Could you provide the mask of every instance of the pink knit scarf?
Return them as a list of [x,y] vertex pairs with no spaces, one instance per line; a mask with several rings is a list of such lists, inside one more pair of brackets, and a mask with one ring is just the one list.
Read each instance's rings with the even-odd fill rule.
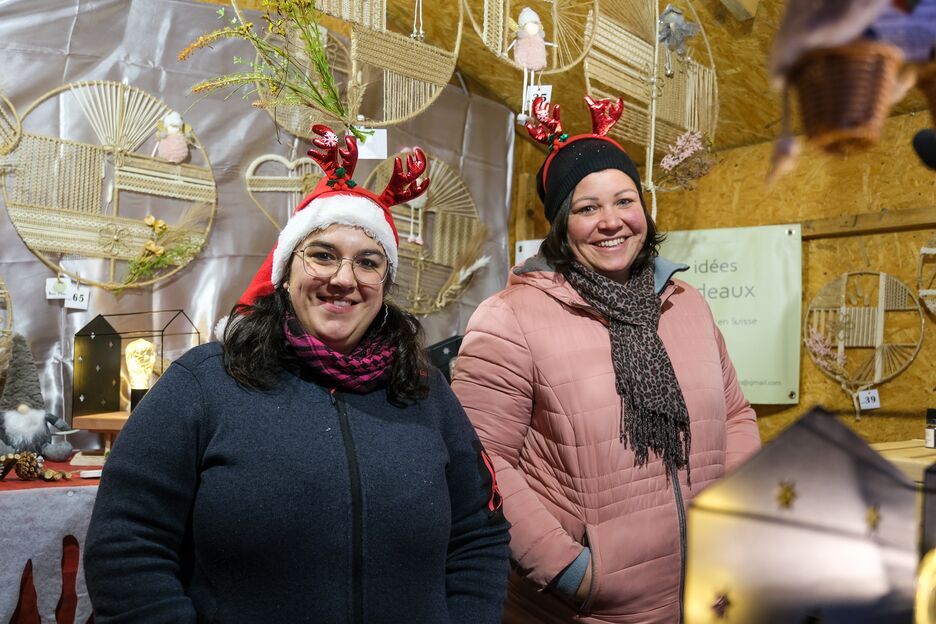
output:
[[363,394],[378,388],[390,374],[396,351],[395,345],[385,343],[379,335],[366,336],[352,352],[346,355],[337,352],[331,349],[315,336],[304,331],[296,316],[289,315],[286,320],[284,326],[285,337],[306,368],[324,380],[325,385],[344,391]]

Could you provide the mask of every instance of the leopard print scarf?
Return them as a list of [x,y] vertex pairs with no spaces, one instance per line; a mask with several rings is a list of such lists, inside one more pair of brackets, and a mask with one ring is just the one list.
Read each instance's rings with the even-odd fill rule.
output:
[[671,362],[657,331],[660,315],[661,303],[654,286],[653,262],[632,273],[627,283],[621,284],[594,271],[577,262],[572,262],[565,277],[582,297],[609,320],[612,360],[615,373],[615,388],[621,399],[620,440],[633,449],[637,466],[647,464],[649,450],[662,459],[668,473],[686,467],[688,476],[691,437],[688,410]]

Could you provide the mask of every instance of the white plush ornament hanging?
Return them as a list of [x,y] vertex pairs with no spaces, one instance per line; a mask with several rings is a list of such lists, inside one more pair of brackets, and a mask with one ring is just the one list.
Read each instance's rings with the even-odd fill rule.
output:
[[158,123],[156,156],[177,164],[187,161],[189,156],[188,129],[181,116],[178,112],[172,111],[165,116]]
[[529,110],[526,99],[529,87],[535,84],[535,72],[542,72],[547,66],[546,46],[553,46],[557,44],[545,41],[545,31],[538,15],[531,7],[524,7],[520,12],[516,37],[507,49],[508,53],[513,48],[514,61],[523,68],[523,88],[521,96],[522,108],[521,113],[518,117],[518,123],[525,123]]
[[423,211],[428,200],[428,193],[426,193],[408,202],[410,208],[409,223],[409,228],[410,232],[406,241],[421,246],[425,243],[422,236],[423,216]]

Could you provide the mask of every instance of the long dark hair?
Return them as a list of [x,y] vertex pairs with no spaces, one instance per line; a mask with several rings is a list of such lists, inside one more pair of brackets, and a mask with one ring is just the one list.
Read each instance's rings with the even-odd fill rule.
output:
[[[252,305],[237,304],[232,310],[223,337],[223,359],[226,370],[240,385],[257,390],[268,390],[274,387],[283,371],[300,369],[300,362],[286,342],[283,327],[286,314],[294,314],[287,291],[280,286],[270,295],[257,297]],[[423,330],[418,320],[395,305],[385,300],[386,312],[378,314],[365,336],[378,331],[384,341],[397,347],[387,388],[389,401],[395,405],[404,405],[425,397],[428,393],[430,363],[426,352]],[[393,285],[388,283],[386,289]]]
[[[548,232],[540,247],[540,253],[553,268],[559,273],[566,274],[572,262],[576,259],[573,251],[568,242],[568,222],[571,211],[573,193],[569,193],[560,206]],[[658,231],[653,220],[647,211],[642,192],[638,190],[638,194],[647,222],[647,236],[642,248],[634,260],[631,270],[633,272],[643,268],[659,255],[659,247],[665,239],[665,234]]]

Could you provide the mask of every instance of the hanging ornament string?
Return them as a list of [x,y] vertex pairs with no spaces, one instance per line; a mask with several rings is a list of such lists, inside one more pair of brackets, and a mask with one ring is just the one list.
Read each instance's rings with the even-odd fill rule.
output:
[[[423,0],[415,0],[414,12],[413,27],[410,37],[419,41],[423,41],[425,37],[423,26],[423,16],[422,12],[423,4]],[[417,17],[418,19],[418,31],[417,28]]]

